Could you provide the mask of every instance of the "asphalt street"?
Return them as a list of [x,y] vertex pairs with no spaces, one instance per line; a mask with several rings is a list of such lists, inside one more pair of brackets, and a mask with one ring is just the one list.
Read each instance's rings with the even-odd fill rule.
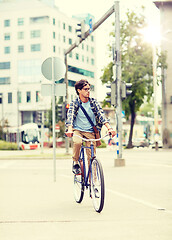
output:
[[126,164],[125,167],[114,167],[114,159],[116,155],[115,149],[98,149],[97,156],[101,161],[103,166],[105,179],[106,192],[105,205],[103,210],[100,214],[95,212],[87,189],[85,192],[83,203],[78,204],[74,201],[73,192],[73,176],[71,170],[71,159],[57,159],[56,164],[56,182],[54,182],[53,171],[53,159],[43,159],[31,158],[27,160],[23,152],[23,159],[10,158],[0,160],[0,239],[5,240],[53,240],[57,239],[64,240],[80,239],[85,240],[99,239],[139,240],[172,240],[172,150],[161,150],[157,151],[145,148],[141,149],[124,150],[123,155]]

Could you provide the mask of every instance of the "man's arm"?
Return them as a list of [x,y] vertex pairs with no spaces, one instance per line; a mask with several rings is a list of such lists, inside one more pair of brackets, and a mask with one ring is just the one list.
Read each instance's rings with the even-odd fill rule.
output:
[[108,132],[112,137],[113,138],[116,134],[116,133],[107,121],[104,125],[105,125],[108,131]]
[[68,127],[68,131],[65,133],[67,137],[72,137],[73,135],[73,129],[72,125],[69,125]]

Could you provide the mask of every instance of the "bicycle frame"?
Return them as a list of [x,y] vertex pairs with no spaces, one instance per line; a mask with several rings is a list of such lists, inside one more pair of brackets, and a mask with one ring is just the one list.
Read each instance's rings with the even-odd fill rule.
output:
[[[79,160],[81,164],[81,160],[82,161],[84,173],[84,184],[87,189],[89,186],[90,185],[88,180],[89,178],[90,173],[92,174],[91,170],[91,166],[92,160],[94,156],[94,148],[93,143],[92,141],[90,147],[84,146],[83,147],[83,143],[81,147],[79,159]],[[87,173],[86,172],[86,165],[85,156],[84,149],[91,149],[91,156],[89,165]]]

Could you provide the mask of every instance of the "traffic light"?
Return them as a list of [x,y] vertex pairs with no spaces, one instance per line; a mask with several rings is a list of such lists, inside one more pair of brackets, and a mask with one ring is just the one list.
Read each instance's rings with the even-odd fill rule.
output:
[[76,32],[78,32],[77,35],[79,38],[84,39],[85,39],[85,21],[84,20],[80,22],[82,23],[78,23],[77,25],[78,29],[77,27]]
[[117,92],[116,85],[116,81],[113,81],[110,86],[109,84],[108,86],[106,87],[111,89],[111,92],[107,92],[108,99],[106,101],[110,103],[112,106],[116,106],[117,102],[117,94],[116,90]]
[[57,118],[60,120],[64,120],[65,118],[65,113],[64,104],[58,104],[57,107]]
[[70,104],[66,104],[65,107],[65,116],[67,120],[67,115],[69,108]]
[[131,95],[132,91],[131,89],[132,85],[132,83],[126,83],[125,81],[121,81],[121,96],[122,100],[126,98],[127,96]]
[[37,124],[40,125],[42,124],[42,112],[41,111],[37,111]]

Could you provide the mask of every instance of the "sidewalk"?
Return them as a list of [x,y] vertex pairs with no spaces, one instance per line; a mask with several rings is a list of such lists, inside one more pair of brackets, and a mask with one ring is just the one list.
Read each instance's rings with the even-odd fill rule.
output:
[[[13,151],[0,150],[0,160],[5,159],[16,159],[33,158],[48,159],[53,157],[53,148],[44,148],[43,151],[40,147],[40,149],[32,150],[11,150]],[[71,158],[72,150],[73,149],[69,149],[69,153],[67,155],[66,153],[66,149],[64,148],[56,148],[56,157],[59,158]]]
[[[43,151],[40,147],[40,149],[34,150],[11,150],[13,151],[0,150],[0,160],[1,160],[10,159],[8,160],[17,159],[26,159],[30,158],[43,159],[52,159],[53,157],[53,148],[44,148]],[[134,148],[132,149],[123,149],[123,154],[125,155],[128,153],[132,152],[136,154],[137,156],[137,153],[146,152],[152,153],[156,152],[156,154],[160,153],[161,156],[163,152],[166,152],[171,153],[170,156],[172,156],[172,150],[172,149],[160,149],[157,151],[154,150],[156,149],[148,148]],[[69,148],[69,152],[70,153],[66,154],[66,149],[64,148],[56,148],[56,158],[59,159],[70,159],[72,155],[72,148]],[[115,154],[116,154],[116,147],[111,148],[107,147],[108,148],[97,148],[97,154],[101,154],[101,152],[111,152]]]

